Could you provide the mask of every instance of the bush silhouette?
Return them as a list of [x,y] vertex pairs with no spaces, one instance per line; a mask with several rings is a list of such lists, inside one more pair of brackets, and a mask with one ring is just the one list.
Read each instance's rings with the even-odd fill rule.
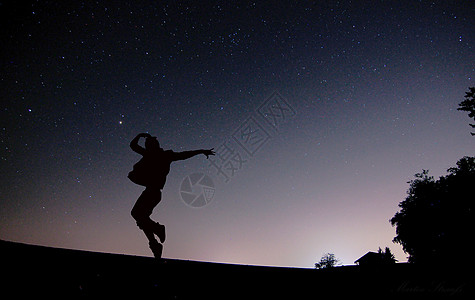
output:
[[315,267],[316,269],[329,268],[333,267],[338,264],[339,260],[337,259],[333,253],[325,253],[321,258],[319,262],[315,263]]

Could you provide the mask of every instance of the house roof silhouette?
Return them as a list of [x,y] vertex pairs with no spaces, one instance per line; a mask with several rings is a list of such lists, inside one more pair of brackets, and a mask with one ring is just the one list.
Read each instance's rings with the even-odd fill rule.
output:
[[371,252],[368,252],[364,255],[355,261],[355,264],[362,266],[365,265],[372,265],[381,264],[382,262],[382,255],[379,253],[373,252],[369,251]]

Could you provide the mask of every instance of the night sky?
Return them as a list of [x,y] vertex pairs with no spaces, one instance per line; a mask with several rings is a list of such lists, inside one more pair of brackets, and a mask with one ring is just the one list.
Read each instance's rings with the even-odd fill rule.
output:
[[264,2],[198,1],[192,3],[159,1],[37,1],[18,7],[7,1],[1,2],[0,143],[0,239],[74,249],[152,256],[146,239],[129,213],[143,188],[128,181],[127,174],[141,157],[128,148],[131,140],[142,131],[157,136],[163,148],[180,151],[214,147],[218,154],[208,160],[202,155],[173,164],[163,191],[163,198],[151,217],[166,225],[167,233],[163,256],[167,258],[263,265],[311,267],[324,253],[331,252],[345,264],[351,264],[364,253],[388,246],[400,261],[407,261],[400,245],[391,243],[396,231],[388,221],[397,211],[413,175],[425,169],[438,178],[465,155],[474,155],[474,138],[470,136],[469,117],[456,109],[475,76],[475,3],[471,1],[320,1],[316,4],[287,1]]

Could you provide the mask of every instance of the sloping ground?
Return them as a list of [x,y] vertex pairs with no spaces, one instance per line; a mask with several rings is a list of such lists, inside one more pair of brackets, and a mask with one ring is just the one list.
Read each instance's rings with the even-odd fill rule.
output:
[[348,266],[322,270],[238,265],[200,262],[166,259],[159,262],[152,258],[52,248],[0,241],[1,257],[1,293],[12,298],[38,297],[42,296],[69,299],[78,297],[111,299],[114,297],[138,299],[143,296],[152,299],[204,299],[255,298],[264,299],[268,298],[315,299],[326,295],[351,297],[364,296],[373,296],[391,298],[400,298],[428,296],[439,298],[451,297],[462,298],[473,296],[473,276],[468,268],[446,269],[434,269],[420,268],[407,264],[398,264],[382,268],[363,268],[355,266]]

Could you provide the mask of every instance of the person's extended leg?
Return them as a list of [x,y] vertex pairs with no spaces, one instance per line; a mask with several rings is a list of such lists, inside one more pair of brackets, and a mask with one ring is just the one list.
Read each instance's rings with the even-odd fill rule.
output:
[[141,195],[135,204],[131,212],[132,217],[136,220],[138,227],[143,230],[146,236],[149,241],[149,245],[155,257],[160,257],[162,250],[162,245],[154,238],[154,233],[158,235],[163,244],[165,237],[165,230],[164,226],[152,221],[150,217],[155,206],[160,202],[161,198],[161,191],[151,188],[147,188]]
[[165,226],[151,220],[150,217],[154,208],[161,200],[161,190],[151,188],[147,188],[141,195],[135,204],[131,212],[132,215],[140,229],[145,230],[151,231],[157,235],[162,243],[164,242],[165,238]]
[[163,245],[158,242],[155,238],[154,234],[150,231],[144,230],[144,232],[146,236],[149,241],[149,246],[155,258],[160,259],[162,255],[163,247]]

